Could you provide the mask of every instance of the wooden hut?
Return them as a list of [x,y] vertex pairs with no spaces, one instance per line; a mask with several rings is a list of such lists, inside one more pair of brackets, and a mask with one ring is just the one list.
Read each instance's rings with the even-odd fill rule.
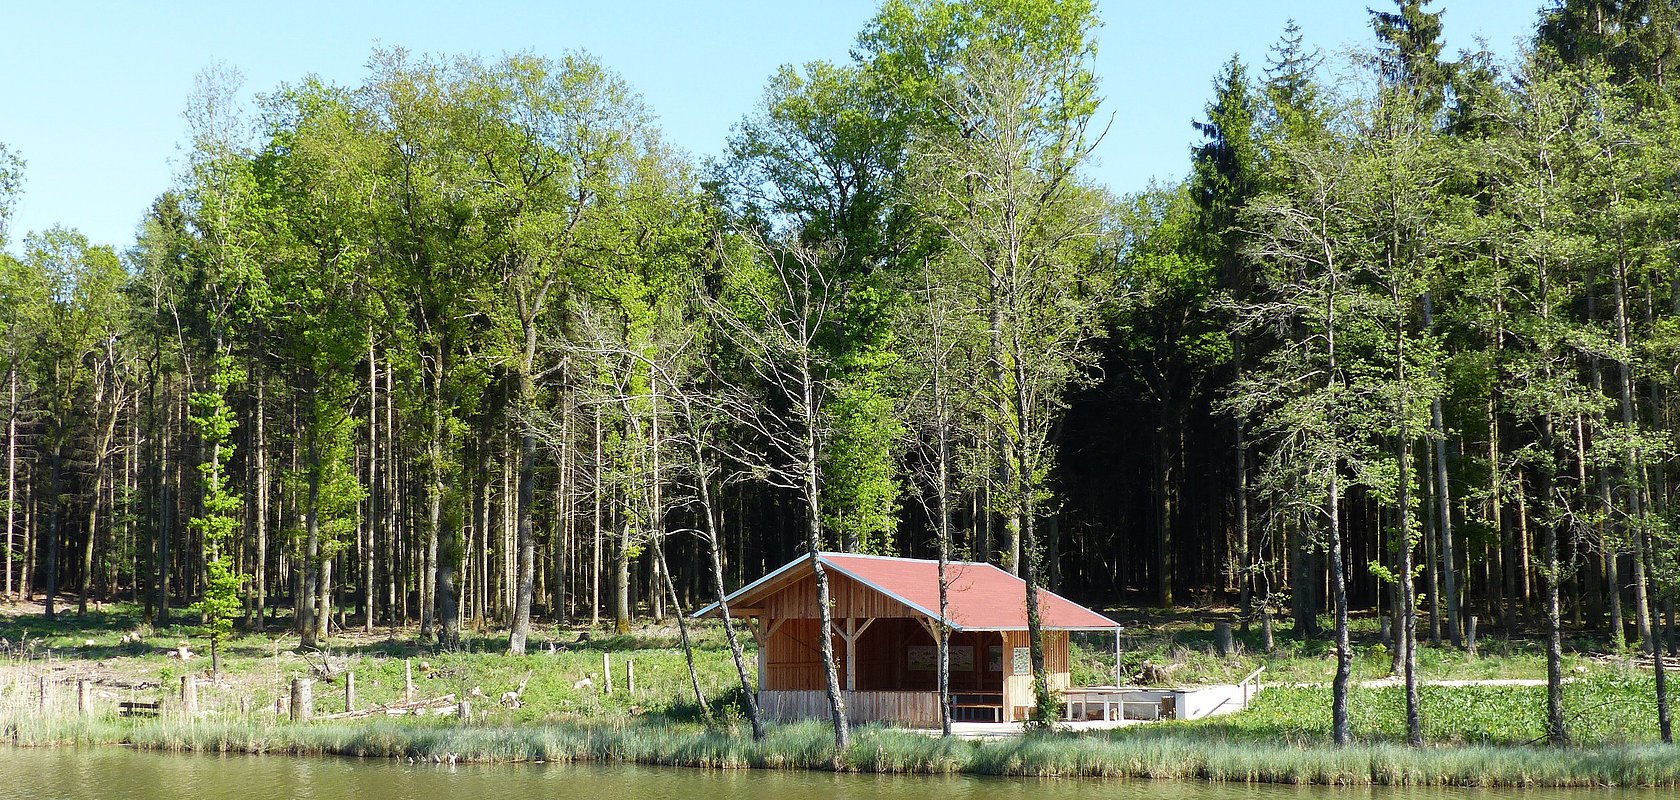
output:
[[[939,724],[936,629],[939,619],[939,587],[936,561],[824,552],[818,555],[830,582],[835,660],[849,718],[854,722],[887,721],[922,726]],[[967,562],[947,562],[950,643],[950,684],[954,720],[999,722],[1024,720],[1033,702],[1024,581],[990,564]],[[820,646],[816,580],[810,556],[802,556],[728,596],[732,616],[754,620],[752,629],[758,645],[759,702],[768,718],[782,721],[826,717],[829,711]],[[1112,620],[1041,588],[1039,602],[1049,680],[1054,690],[1066,690],[1070,682],[1069,632],[1119,630]],[[720,603],[695,612],[696,617],[719,615]]]

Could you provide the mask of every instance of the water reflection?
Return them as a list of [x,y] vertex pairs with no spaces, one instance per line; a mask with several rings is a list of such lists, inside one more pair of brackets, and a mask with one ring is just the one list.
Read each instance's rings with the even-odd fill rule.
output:
[[110,747],[77,749],[0,749],[0,798],[90,800],[278,800],[294,798],[329,800],[509,800],[551,797],[584,800],[754,800],[774,798],[869,800],[1068,800],[1075,798],[1124,798],[1128,800],[1478,800],[1587,800],[1659,797],[1656,791],[1610,790],[1475,790],[1302,787],[1076,779],[1038,780],[967,777],[882,776],[752,771],[709,771],[631,766],[547,765],[437,765],[337,758],[296,758],[277,756],[195,756],[162,754]]

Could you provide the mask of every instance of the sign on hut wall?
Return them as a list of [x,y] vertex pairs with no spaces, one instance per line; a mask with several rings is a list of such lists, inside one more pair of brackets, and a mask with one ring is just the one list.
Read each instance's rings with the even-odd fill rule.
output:
[[1029,647],[1014,647],[1012,655],[1012,671],[1014,675],[1028,675],[1032,673],[1031,659]]
[[[937,646],[908,646],[907,651],[907,663],[909,671],[937,671]],[[974,669],[974,649],[970,646],[950,646],[949,651],[949,663],[951,672],[968,672]]]

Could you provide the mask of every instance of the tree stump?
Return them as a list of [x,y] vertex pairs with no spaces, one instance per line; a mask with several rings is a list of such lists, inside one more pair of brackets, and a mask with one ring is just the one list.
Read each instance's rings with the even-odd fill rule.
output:
[[405,703],[412,703],[414,699],[414,685],[412,671],[412,659],[405,659],[405,684],[404,697]]
[[345,674],[345,684],[344,688],[345,702],[345,708],[346,712],[354,712],[356,709],[356,693],[355,676],[353,671]]
[[313,714],[313,706],[312,679],[305,677],[297,677],[292,680],[291,691],[291,721],[296,722],[306,722],[310,720]]
[[85,679],[79,679],[77,682],[77,710],[79,715],[85,716],[91,713],[92,700],[91,695],[91,683]]
[[626,682],[627,694],[631,695],[635,695],[635,668],[633,659],[627,659],[627,678]]
[[1228,657],[1235,652],[1234,636],[1232,626],[1229,621],[1219,621],[1214,625],[1215,646],[1217,654],[1221,657]]
[[1477,632],[1478,618],[1475,614],[1468,617],[1465,639],[1465,643],[1468,654],[1474,658],[1477,654]]
[[181,677],[180,696],[183,712],[188,715],[196,715],[198,711],[198,696],[195,676],[187,675]]
[[45,676],[41,676],[38,680],[39,691],[38,696],[38,713],[44,716],[48,712],[50,705],[50,679]]
[[465,722],[469,722],[471,718],[471,704],[468,698],[463,697],[458,701],[457,708],[457,716],[460,721]]
[[613,676],[611,664],[610,653],[603,653],[604,685],[604,693],[608,695],[612,694],[614,690],[613,686]]

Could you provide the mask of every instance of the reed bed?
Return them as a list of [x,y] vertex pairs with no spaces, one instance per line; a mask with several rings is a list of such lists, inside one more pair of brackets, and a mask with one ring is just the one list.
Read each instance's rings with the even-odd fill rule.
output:
[[836,760],[828,728],[818,722],[773,726],[765,740],[755,741],[739,726],[713,728],[664,720],[477,725],[447,720],[387,720],[290,723],[267,720],[237,721],[176,718],[129,720],[103,716],[39,718],[25,716],[0,720],[6,739],[16,746],[125,745],[168,752],[233,752],[479,763],[546,762],[629,763],[719,769],[843,770],[876,773],[1139,778],[1299,784],[1506,787],[1680,787],[1680,748],[1657,744],[1621,744],[1551,748],[1523,745],[1464,745],[1411,748],[1387,742],[1369,742],[1343,748],[1290,740],[1258,741],[1210,728],[1151,728],[1098,734],[1050,733],[998,740],[941,739],[906,730],[869,726],[858,729],[853,745]]

